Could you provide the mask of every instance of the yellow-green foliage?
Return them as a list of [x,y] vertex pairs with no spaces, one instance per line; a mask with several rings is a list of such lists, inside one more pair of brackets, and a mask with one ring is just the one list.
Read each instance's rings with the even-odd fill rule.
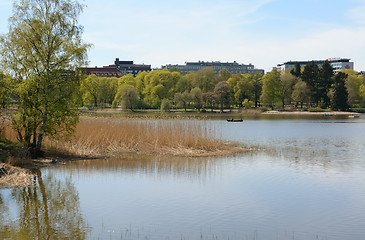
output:
[[253,102],[248,100],[249,99],[245,99],[242,103],[242,105],[244,108],[245,109],[249,109],[253,107],[254,105],[254,103]]
[[111,105],[117,93],[119,79],[115,77],[99,77],[95,75],[90,75],[84,79],[81,83],[81,88],[82,98],[84,105],[88,106],[99,107],[103,107],[109,105]]

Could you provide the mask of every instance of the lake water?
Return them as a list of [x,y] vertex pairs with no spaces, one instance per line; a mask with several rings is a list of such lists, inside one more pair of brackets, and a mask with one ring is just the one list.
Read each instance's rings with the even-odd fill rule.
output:
[[230,239],[265,240],[269,239],[288,240],[326,239],[333,240],[364,240],[365,234],[365,116],[356,119],[342,118],[309,117],[302,119],[295,117],[259,117],[248,116],[243,123],[229,123],[220,119],[192,121],[196,124],[207,125],[216,131],[222,139],[254,147],[258,151],[226,157],[204,158],[175,158],[164,156],[123,156],[119,159],[80,161],[43,169],[37,173],[36,187],[29,188],[0,190],[0,239],[65,239]]

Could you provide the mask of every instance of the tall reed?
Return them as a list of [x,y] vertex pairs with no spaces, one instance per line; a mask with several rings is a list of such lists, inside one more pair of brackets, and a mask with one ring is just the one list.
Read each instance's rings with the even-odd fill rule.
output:
[[[216,136],[214,129],[209,129],[209,127],[194,121],[162,120],[151,120],[121,119],[101,117],[81,117],[75,132],[71,138],[67,139],[57,139],[45,138],[44,144],[48,147],[69,154],[93,156],[117,155],[123,153],[166,154],[185,156],[199,156],[220,155],[235,152],[242,151],[242,149],[232,147],[225,143]],[[6,133],[7,137],[14,140],[15,136],[14,132],[8,130]]]
[[47,139],[47,145],[55,146],[59,150],[65,151],[73,154],[84,155],[114,155],[122,153],[129,153],[133,152],[138,153],[168,154],[190,156],[216,155],[226,153],[234,149],[215,137],[213,133],[207,126],[203,126],[194,121],[180,122],[182,121],[146,120],[139,120],[104,118],[82,117],[76,129],[74,136],[68,141]]

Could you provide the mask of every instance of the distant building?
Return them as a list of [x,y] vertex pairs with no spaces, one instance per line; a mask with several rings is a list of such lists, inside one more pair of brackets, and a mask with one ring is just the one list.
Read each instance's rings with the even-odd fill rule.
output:
[[[347,58],[330,58],[328,59],[327,59],[334,70],[335,73],[345,69],[349,69],[353,70],[354,68],[354,63],[349,61],[351,60]],[[282,64],[278,64],[277,70],[278,69],[284,71],[287,69],[294,68],[297,63],[299,63],[301,67],[303,67],[313,61],[315,63],[319,66],[317,67],[322,67],[322,64],[326,61],[324,60],[314,60],[310,61],[292,61],[286,62]]]
[[122,72],[121,72],[115,67],[95,67],[93,68],[86,68],[85,70],[86,75],[91,75],[93,74],[97,76],[104,77],[121,77],[123,76]]
[[186,74],[190,72],[195,72],[205,68],[212,67],[216,72],[217,74],[221,69],[226,69],[233,74],[239,73],[242,74],[248,74],[246,73],[252,74],[259,73],[264,74],[264,70],[262,69],[255,69],[253,64],[248,64],[250,65],[240,64],[235,61],[230,63],[230,62],[223,63],[218,61],[214,62],[208,62],[200,61],[198,62],[186,62],[185,65],[173,65],[169,64],[161,67],[164,69],[168,69],[169,70],[174,69],[179,71],[183,74]]
[[151,65],[139,64],[134,64],[133,61],[120,61],[119,58],[116,58],[114,65],[109,65],[109,67],[115,67],[124,75],[132,73],[135,77],[138,73],[143,72],[150,72],[151,70]]
[[83,69],[87,75],[91,75],[92,74],[103,77],[121,77],[128,74],[132,74],[135,76],[140,72],[150,72],[151,70],[151,65],[140,64],[136,64],[135,65],[133,61],[119,61],[119,57],[118,59],[117,57],[113,65],[106,66],[102,67],[98,67],[90,68]]

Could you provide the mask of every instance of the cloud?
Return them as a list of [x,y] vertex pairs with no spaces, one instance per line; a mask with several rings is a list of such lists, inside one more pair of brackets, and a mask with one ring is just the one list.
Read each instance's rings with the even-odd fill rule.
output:
[[[280,0],[263,0],[259,1],[237,0],[217,0],[205,1],[201,0],[178,2],[163,0],[137,2],[126,0],[112,0],[100,6],[99,1],[89,1],[89,7],[85,9],[81,22],[85,27],[85,39],[94,44],[94,48],[90,51],[90,59],[97,65],[111,64],[115,57],[151,64],[156,67],[166,64],[182,64],[186,61],[196,61],[200,60],[213,61],[236,61],[242,63],[252,63],[259,68],[263,68],[268,71],[277,64],[290,60],[300,60],[323,59],[331,57],[348,57],[354,60],[356,70],[365,70],[365,64],[362,59],[365,54],[365,28],[358,24],[365,23],[365,5],[363,4],[348,10],[348,16],[358,25],[351,25],[342,18],[337,22],[333,22],[333,18],[313,18],[305,14],[298,17],[294,14],[288,2]],[[293,6],[296,11],[298,6]]]
[[358,24],[363,25],[365,25],[365,5],[363,2],[362,5],[358,5],[357,7],[353,8],[348,11],[347,16]]
[[[275,42],[267,44],[259,43],[252,48],[258,49],[258,54],[259,58],[255,58],[255,62],[264,64],[265,71],[269,68],[268,63],[272,62],[272,67],[280,63],[291,60],[308,60],[325,59],[333,57],[344,57],[352,59],[355,64],[355,70],[365,70],[365,59],[362,58],[365,54],[365,28],[350,29],[346,28],[340,28],[336,29],[332,29],[319,34],[315,34],[293,41],[289,41]],[[254,57],[251,51],[250,55]]]

